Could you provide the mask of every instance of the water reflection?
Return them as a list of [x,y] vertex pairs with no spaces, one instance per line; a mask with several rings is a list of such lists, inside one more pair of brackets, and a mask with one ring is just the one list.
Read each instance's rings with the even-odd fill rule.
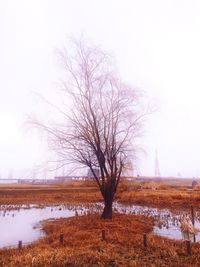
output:
[[200,241],[200,215],[199,211],[193,211],[192,216],[191,213],[186,211],[173,211],[173,212],[168,209],[164,209],[154,208],[136,205],[131,205],[125,206],[121,204],[117,203],[115,208],[119,210],[117,211],[124,212],[134,214],[143,215],[154,218],[154,225],[153,232],[159,235],[174,239],[180,240],[182,239],[194,241]]
[[[76,210],[81,215],[84,207],[76,207],[68,205],[66,206],[64,205],[38,208],[34,205],[30,206],[23,206],[22,208],[16,207],[18,209],[10,209],[10,206],[6,205],[0,205],[0,247],[16,245],[20,239],[24,243],[28,243],[32,242],[36,240],[40,237],[44,235],[44,234],[40,227],[39,222],[43,220],[50,219],[75,216]],[[14,206],[11,207],[14,208]]]
[[[96,204],[78,206],[66,205],[55,206],[39,207],[39,208],[34,205],[15,206],[3,205],[0,206],[0,247],[16,245],[20,239],[25,243],[34,241],[45,234],[40,229],[39,222],[43,220],[82,215],[89,213],[97,212],[101,213],[103,206],[101,202]],[[197,230],[200,229],[200,215],[199,211],[195,211],[193,221],[191,215],[191,214],[185,211],[178,211],[172,212],[167,209],[161,209],[135,205],[126,205],[118,203],[114,203],[114,210],[123,213],[135,214],[148,216],[154,218],[154,225],[153,232],[159,235],[174,239],[189,239],[192,241],[200,241],[200,232]]]

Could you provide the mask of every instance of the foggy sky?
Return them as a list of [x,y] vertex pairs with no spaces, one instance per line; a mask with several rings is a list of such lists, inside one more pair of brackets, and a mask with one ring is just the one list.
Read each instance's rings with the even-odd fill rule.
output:
[[155,167],[155,152],[157,148],[161,174],[166,176],[170,175],[176,176],[178,172],[184,177],[193,177],[200,176],[200,74],[200,2],[192,0],[173,0],[169,1],[159,0],[90,1],[86,0],[82,1],[52,0],[6,1],[0,0],[0,133],[0,177],[7,177],[12,169],[15,176],[22,175],[48,159],[48,152],[44,141],[35,131],[27,130],[25,123],[27,114],[45,112],[38,103],[35,94],[39,93],[45,96],[56,87],[62,73],[56,58],[56,49],[69,48],[68,38],[72,36],[78,38],[82,35],[86,36],[92,43],[99,45],[114,56],[121,76],[123,80],[145,91],[148,98],[159,106],[159,111],[149,118],[142,141],[146,153],[142,155],[138,165],[138,173],[146,175],[153,175]]

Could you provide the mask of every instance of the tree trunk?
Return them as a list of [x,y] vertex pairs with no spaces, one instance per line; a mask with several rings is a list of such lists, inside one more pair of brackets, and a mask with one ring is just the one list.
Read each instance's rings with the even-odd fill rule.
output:
[[105,200],[105,204],[103,212],[101,216],[101,219],[111,219],[112,217],[112,206],[113,200],[110,198]]

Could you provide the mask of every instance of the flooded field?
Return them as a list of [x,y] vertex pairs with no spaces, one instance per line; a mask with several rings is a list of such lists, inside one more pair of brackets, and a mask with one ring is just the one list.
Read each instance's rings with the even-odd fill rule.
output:
[[[4,205],[0,206],[0,247],[17,245],[18,241],[22,240],[24,244],[32,242],[45,235],[41,229],[40,222],[47,219],[65,218],[83,214],[89,212],[101,212],[103,204],[99,203],[98,204],[85,207],[83,206],[76,206],[64,205],[56,206],[36,207],[35,205],[21,206],[12,206]],[[200,214],[198,211],[194,212],[194,224],[193,226],[191,214],[185,211],[180,211],[172,212],[167,209],[161,209],[135,205],[129,205],[129,206],[118,203],[114,203],[114,210],[123,213],[128,213],[147,216],[154,218],[154,224],[153,233],[166,237],[179,240],[184,239],[190,239],[193,241],[200,241],[200,234],[198,230],[200,227]]]
[[[63,217],[69,217],[75,215],[75,210],[71,207],[66,208],[63,206],[57,206],[38,208],[33,205],[27,206],[20,207],[22,208],[17,207],[17,209],[12,209],[8,206],[5,205],[1,207],[0,214],[0,247],[8,246],[12,246],[17,244],[20,239],[24,243],[28,243],[32,242],[36,240],[40,237],[44,235],[43,231],[41,229],[39,222],[43,220],[49,219],[53,219]],[[11,207],[14,208],[14,206]]]
[[194,241],[200,241],[200,212],[195,210],[192,217],[191,212],[185,211],[173,211],[173,212],[168,209],[153,208],[144,206],[136,205],[125,205],[117,203],[116,206],[116,210],[123,213],[128,213],[147,216],[154,218],[154,225],[153,232],[158,235],[173,239],[180,240],[184,239]]

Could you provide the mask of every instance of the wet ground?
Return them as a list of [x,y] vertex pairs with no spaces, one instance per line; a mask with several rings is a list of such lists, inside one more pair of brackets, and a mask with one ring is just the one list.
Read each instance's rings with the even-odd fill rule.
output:
[[[192,241],[200,241],[200,211],[196,210],[193,210],[193,217],[190,211],[180,211],[178,210],[174,211],[170,211],[169,209],[165,209],[155,208],[137,205],[125,205],[117,203],[116,205],[116,209],[121,212],[126,213],[136,214],[143,215],[154,218],[154,225],[153,232],[158,235],[173,239],[180,240],[185,239],[189,239]],[[193,232],[187,232],[192,228]]]
[[[40,222],[47,219],[54,219],[64,217],[69,217],[83,214],[89,212],[97,211],[101,212],[102,208],[102,204],[100,202],[99,204],[86,207],[82,206],[74,206],[66,205],[42,207],[37,207],[32,205],[17,207],[5,205],[0,206],[0,247],[17,245],[18,241],[21,240],[24,244],[32,242],[36,240],[44,234],[40,227]],[[114,209],[119,212],[137,214],[153,217],[154,221],[153,233],[166,237],[179,240],[184,239],[190,239],[193,241],[200,241],[200,232],[197,231],[200,229],[200,211],[194,211],[194,227],[193,227],[191,214],[187,211],[179,211],[173,212],[167,209],[154,208],[136,205],[126,205],[118,203],[114,203]],[[196,228],[195,234],[183,230],[183,222],[185,222],[194,228]]]

